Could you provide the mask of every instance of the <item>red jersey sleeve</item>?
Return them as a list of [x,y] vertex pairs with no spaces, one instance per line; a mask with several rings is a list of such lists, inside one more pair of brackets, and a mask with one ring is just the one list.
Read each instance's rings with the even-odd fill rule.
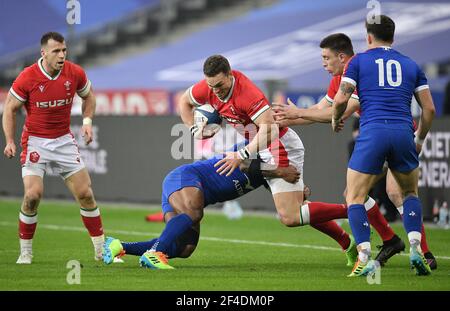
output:
[[340,81],[339,76],[334,76],[331,80],[328,88],[326,98],[330,105],[333,103],[334,98],[337,93],[339,86]]
[[10,93],[18,100],[22,102],[26,102],[28,99],[29,90],[28,88],[29,84],[28,82],[26,70],[23,70],[15,80],[12,85],[10,89]]
[[[330,82],[326,97],[327,100],[332,106],[334,98],[338,91],[340,86],[342,76],[334,76]],[[355,90],[351,96],[353,98],[357,100],[359,100],[359,96],[358,98],[356,87]]]
[[89,92],[91,87],[91,83],[87,77],[86,73],[85,72],[81,66],[74,64],[72,64],[74,73],[75,75],[75,79],[77,82],[76,91],[77,89],[77,94],[82,98],[87,96]]
[[[350,61],[356,56],[352,56],[348,62],[346,64],[344,68],[343,75],[339,77],[341,78],[338,80],[342,80],[340,79],[346,74]],[[355,88],[354,92],[352,93],[351,98],[353,98],[357,100],[359,100],[359,97],[357,93],[357,89]],[[339,89],[339,84],[338,87]],[[339,83],[340,85],[340,82]]]
[[195,84],[188,89],[191,102],[194,106],[200,106],[204,104],[208,101],[209,92],[209,88],[205,80],[203,80]]
[[261,114],[271,108],[265,96],[259,100],[255,102],[248,106],[247,111],[248,115],[251,119],[254,122]]

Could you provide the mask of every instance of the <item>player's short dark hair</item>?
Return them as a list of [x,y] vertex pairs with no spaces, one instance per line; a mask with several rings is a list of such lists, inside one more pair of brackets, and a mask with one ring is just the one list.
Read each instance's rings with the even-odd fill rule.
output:
[[213,77],[220,73],[228,74],[231,70],[231,67],[228,61],[224,56],[220,55],[212,55],[205,60],[203,67],[203,73],[208,77]]
[[328,36],[323,39],[320,43],[320,48],[327,48],[337,53],[343,53],[349,56],[353,56],[354,54],[353,48],[351,40],[346,34],[342,33],[336,33]]
[[57,32],[46,32],[41,38],[41,46],[43,46],[47,44],[50,39],[52,39],[58,42],[62,43],[65,41],[64,36]]
[[367,18],[365,23],[368,34],[372,34],[376,39],[385,42],[392,43],[394,39],[395,25],[394,21],[389,17],[385,15],[380,15],[375,17],[368,22]]

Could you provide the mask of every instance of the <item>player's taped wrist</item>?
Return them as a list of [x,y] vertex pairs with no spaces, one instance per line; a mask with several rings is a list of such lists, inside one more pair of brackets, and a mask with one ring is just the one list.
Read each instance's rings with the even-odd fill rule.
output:
[[87,117],[83,118],[83,125],[92,125],[92,119],[90,117]]
[[240,159],[243,160],[249,159],[251,154],[250,153],[247,147],[242,147],[244,148],[239,149],[237,152]]
[[417,132],[413,133],[415,134],[414,142],[419,145],[423,145],[423,144],[425,140],[426,139],[420,139],[419,137],[419,133]]

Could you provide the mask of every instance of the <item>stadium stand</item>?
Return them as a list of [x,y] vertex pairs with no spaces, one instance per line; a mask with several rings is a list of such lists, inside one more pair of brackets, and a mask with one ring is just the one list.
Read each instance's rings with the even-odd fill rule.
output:
[[[182,27],[191,21],[227,7],[231,7],[236,4],[258,2],[254,0],[239,1],[235,0],[164,0],[139,0],[121,1],[117,0],[105,2],[101,0],[79,1],[82,8],[82,23],[68,26],[66,19],[67,9],[57,0],[45,0],[41,1],[22,0],[18,1],[1,1],[0,6],[0,15],[2,22],[9,27],[0,29],[0,85],[9,86],[13,79],[25,66],[34,62],[37,56],[38,44],[37,39],[46,31],[57,31],[65,35],[70,49],[69,59],[84,65],[93,59],[93,63],[97,63],[99,59],[106,59],[109,54],[146,40],[162,41],[160,37],[165,37],[177,27]],[[37,15],[39,19],[39,27],[35,26]],[[27,10],[22,10],[26,4]],[[19,14],[22,19],[16,19]],[[8,31],[15,28],[14,32]]]

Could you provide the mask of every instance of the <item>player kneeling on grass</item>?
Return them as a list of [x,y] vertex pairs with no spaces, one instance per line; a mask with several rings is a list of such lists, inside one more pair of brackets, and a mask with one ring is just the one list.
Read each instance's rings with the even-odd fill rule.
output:
[[[269,177],[282,178],[288,182],[293,183],[298,181],[300,175],[293,166],[275,168],[262,162],[259,158],[247,163],[240,169],[235,170],[230,176],[218,175],[214,166],[221,158],[215,157],[210,159],[199,161],[176,168],[167,175],[163,183],[162,205],[166,226],[160,237],[149,241],[125,243],[110,237],[106,239],[103,251],[103,261],[107,264],[112,263],[115,257],[125,254],[141,256],[139,261],[142,266],[154,269],[174,269],[168,263],[167,258],[173,258],[177,257],[186,258],[192,254],[198,243],[200,228],[200,222],[203,216],[203,208],[208,205],[237,198],[263,185],[267,186],[264,176]],[[352,266],[356,259],[356,248],[354,242],[346,232],[330,219],[321,219],[319,224],[312,221],[311,225],[320,230],[320,225],[324,223],[333,223],[340,236],[348,240],[345,246],[341,245],[346,252],[348,264]],[[336,204],[336,208],[342,210],[343,205]],[[346,218],[346,209],[340,214]],[[305,189],[306,193],[310,191]]]
[[271,170],[258,170],[262,160],[253,160],[246,169],[247,173],[243,172],[244,168],[236,171],[228,177],[217,174],[213,165],[219,161],[221,157],[215,157],[210,159],[180,166],[170,172],[163,181],[162,202],[162,208],[166,225],[160,237],[149,241],[140,242],[122,243],[117,239],[109,237],[105,241],[103,253],[103,261],[107,264],[112,263],[115,256],[126,254],[141,256],[139,261],[142,266],[155,269],[174,269],[168,263],[167,258],[173,258],[177,257],[186,258],[192,254],[198,243],[200,228],[200,222],[203,217],[203,208],[208,205],[237,198],[266,183],[263,175],[283,178],[287,181],[293,183],[299,179],[299,174],[293,166]]

